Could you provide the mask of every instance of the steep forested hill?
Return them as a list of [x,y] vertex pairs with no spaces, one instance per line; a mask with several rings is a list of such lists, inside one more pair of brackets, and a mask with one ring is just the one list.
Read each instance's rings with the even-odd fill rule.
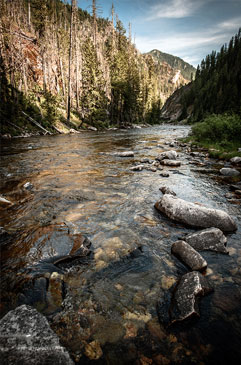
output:
[[179,111],[177,115],[179,120],[188,117],[191,122],[196,122],[201,120],[209,114],[222,114],[226,112],[231,113],[241,114],[241,29],[230,41],[228,45],[224,45],[218,53],[213,52],[205,58],[197,68],[196,77],[191,83],[188,88],[182,88],[178,90],[178,98],[176,93],[171,96],[162,109],[162,116],[171,118],[174,121],[175,115],[171,113],[174,107],[177,109],[176,101],[178,101],[178,109]]
[[[99,128],[107,127],[111,125],[123,126],[133,123],[139,123],[144,122],[155,123],[159,121],[161,103],[181,84],[173,81],[176,72],[169,66],[160,67],[151,56],[146,57],[140,54],[131,41],[131,33],[128,37],[124,28],[113,7],[111,20],[99,18],[96,1],[92,1],[92,14],[77,8],[76,0],[71,1],[72,6],[66,2],[59,0],[0,0],[0,90],[2,102],[0,106],[1,122],[1,133],[5,133],[12,127],[17,134],[33,126],[33,120],[51,131],[64,130],[64,124],[70,128],[89,125]],[[162,78],[165,72],[169,74],[169,78]]]
[[182,75],[185,80],[190,81],[194,78],[196,71],[196,69],[191,65],[186,62],[180,58],[176,56],[174,56],[170,54],[164,53],[158,50],[155,49],[147,53],[151,55],[161,63],[165,62],[166,63],[170,65],[173,69],[180,70]]

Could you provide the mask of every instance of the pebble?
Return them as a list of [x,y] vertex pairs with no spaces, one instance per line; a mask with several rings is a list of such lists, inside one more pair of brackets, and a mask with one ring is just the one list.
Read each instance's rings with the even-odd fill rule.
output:
[[164,172],[160,174],[160,176],[165,177],[169,177],[170,175],[171,174],[167,173]]

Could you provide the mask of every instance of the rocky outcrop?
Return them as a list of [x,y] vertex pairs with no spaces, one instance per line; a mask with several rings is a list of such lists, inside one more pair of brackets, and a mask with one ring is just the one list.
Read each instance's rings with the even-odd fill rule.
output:
[[182,262],[192,270],[195,271],[202,271],[206,269],[207,265],[207,263],[199,253],[191,246],[186,242],[184,241],[179,240],[172,244],[171,251],[174,255],[181,259]]
[[1,334],[0,337],[0,360],[2,364],[29,365],[57,364],[60,365],[72,365],[74,364],[65,348],[60,345],[59,339],[56,334],[52,331],[46,318],[39,313],[34,309],[26,305],[22,305],[6,314],[0,321]]
[[[161,110],[161,118],[168,121],[172,122],[177,121],[181,119],[184,113],[184,108],[181,100],[184,94],[185,95],[190,89],[192,84],[190,82],[189,84],[182,87],[178,89],[169,97]],[[185,112],[185,115],[187,112],[187,117],[191,116],[192,108],[188,108],[190,109]]]
[[230,177],[234,176],[238,176],[240,173],[239,171],[233,168],[224,168],[220,169],[220,171],[221,175],[226,176],[230,176]]
[[211,227],[213,228],[210,228],[206,229],[190,234],[183,238],[186,242],[196,250],[208,250],[227,254],[228,252],[226,247],[225,246],[227,242],[227,238],[226,237],[220,229]]
[[204,296],[208,294],[213,291],[213,290],[208,282],[199,272],[194,271],[186,274],[182,276],[178,284],[174,293],[173,300],[173,304],[170,312],[171,322],[181,321],[185,320],[194,316],[199,316],[199,310],[197,301],[198,297]]
[[187,225],[197,227],[205,227],[203,228],[215,227],[228,232],[234,231],[238,228],[232,217],[225,212],[221,210],[213,209],[198,205],[181,199],[169,194],[165,194],[155,205],[156,210],[157,209],[169,217],[169,218]]

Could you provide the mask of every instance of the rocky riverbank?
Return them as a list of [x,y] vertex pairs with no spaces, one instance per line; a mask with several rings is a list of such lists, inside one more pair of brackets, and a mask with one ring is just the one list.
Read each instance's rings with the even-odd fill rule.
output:
[[[162,139],[157,135],[143,135],[147,131],[137,130],[141,133],[138,142],[132,143],[133,130],[114,134],[102,135],[92,141],[88,150],[88,142],[80,136],[73,136],[71,152],[67,143],[65,152],[65,137],[61,136],[61,148],[51,156],[48,148],[42,147],[36,153],[44,157],[44,170],[38,171],[35,179],[28,173],[28,180],[15,182],[12,175],[6,178],[9,184],[2,188],[3,201],[0,212],[5,221],[0,238],[3,261],[3,312],[23,305],[37,308],[48,320],[51,327],[76,364],[84,364],[94,362],[115,364],[119,355],[123,364],[173,364],[208,361],[217,355],[217,351],[222,351],[207,334],[216,332],[219,322],[224,326],[219,334],[219,341],[223,341],[222,333],[226,334],[225,325],[231,327],[230,333],[237,333],[239,313],[237,308],[241,294],[239,288],[240,282],[238,241],[240,237],[238,220],[234,212],[239,212],[239,176],[223,176],[220,171],[223,167],[233,168],[232,161],[223,163],[210,159],[205,151],[200,151],[171,137]],[[184,216],[193,208],[200,220],[190,227],[194,214],[178,221],[177,213],[179,208]],[[36,162],[35,143],[31,142],[32,149],[21,150],[21,157],[25,159],[33,155]],[[165,201],[165,213],[153,208],[156,201],[160,207]],[[237,320],[230,323],[228,319],[231,311]],[[212,197],[208,201],[208,192],[221,192]],[[45,168],[50,159],[53,172]],[[204,189],[199,188],[208,181],[213,182]],[[235,167],[238,172],[241,168],[236,163]],[[240,350],[234,348],[234,356]],[[178,326],[182,322],[181,332]],[[123,140],[120,145],[119,135]]]

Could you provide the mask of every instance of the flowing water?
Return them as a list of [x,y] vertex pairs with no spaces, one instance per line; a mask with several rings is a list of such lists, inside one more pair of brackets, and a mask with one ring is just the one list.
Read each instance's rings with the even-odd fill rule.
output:
[[[152,160],[162,151],[171,148],[166,144],[188,134],[189,126],[162,126],[124,131],[90,132],[74,135],[35,137],[3,141],[1,147],[1,194],[15,204],[9,207],[0,209],[1,225],[9,234],[2,246],[2,314],[24,302],[33,305],[48,316],[51,325],[73,357],[76,363],[124,364],[224,364],[228,362],[241,363],[241,288],[240,205],[230,203],[225,196],[229,191],[228,185],[217,179],[219,165],[202,156],[197,164],[201,167],[190,164],[190,154],[183,148],[175,147],[183,164],[179,168],[164,167],[164,171],[169,173],[169,177],[160,176],[161,171],[131,171],[130,168],[145,158]],[[188,269],[171,254],[171,244],[182,235],[196,230],[172,222],[155,210],[154,204],[162,195],[158,188],[163,185],[168,186],[176,192],[178,197],[214,208],[223,209],[236,219],[239,228],[237,232],[228,236],[229,255],[208,252],[202,253],[208,263],[207,276],[215,291],[200,301],[200,318],[183,325],[165,328],[158,318],[157,303]],[[46,297],[41,305],[42,282],[50,269],[41,264],[44,254],[46,240],[36,246],[30,238],[33,231],[39,238],[56,227],[55,241],[60,243],[61,250],[69,243],[60,237],[66,229],[74,235],[81,233],[91,241],[92,254],[86,259],[58,271],[51,299],[48,291],[42,294]],[[38,277],[33,277],[37,284],[29,289],[22,289],[26,280],[26,269],[38,265]],[[133,150],[134,157],[119,157],[114,153]],[[28,188],[23,186],[28,182],[32,183]]]

